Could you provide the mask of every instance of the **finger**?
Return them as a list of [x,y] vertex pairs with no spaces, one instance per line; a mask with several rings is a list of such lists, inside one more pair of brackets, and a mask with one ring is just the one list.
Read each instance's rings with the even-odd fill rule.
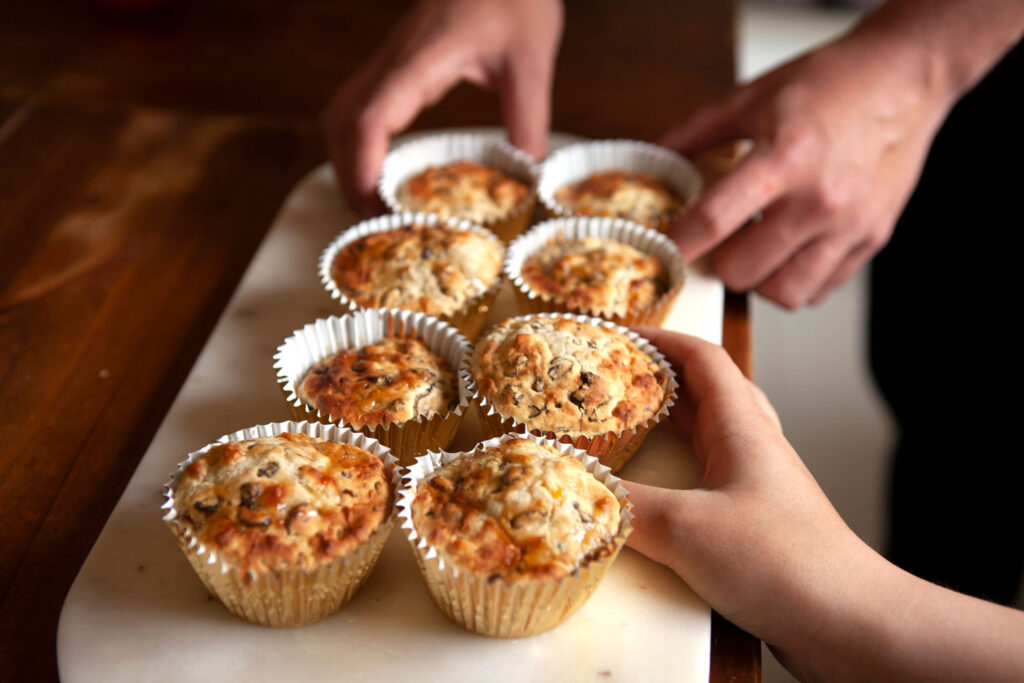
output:
[[784,183],[777,162],[768,155],[755,149],[733,172],[725,176],[707,190],[694,205],[685,211],[676,219],[669,232],[687,261],[692,261],[722,242],[742,226],[754,215],[775,201],[784,191]]
[[659,142],[662,146],[674,149],[684,154],[692,154],[718,144],[750,136],[748,129],[739,115],[749,96],[746,89],[740,89],[723,99],[701,108],[681,123],[673,127],[662,136]]
[[[327,131],[333,161],[339,169],[338,174],[349,193],[362,203],[373,202],[379,173],[387,154],[390,137],[408,126],[421,110],[438,99],[454,85],[461,76],[457,54],[442,45],[434,49],[421,51],[407,63],[392,68],[388,75],[371,86],[373,90],[360,102],[342,100],[337,106],[348,106],[350,110],[341,113],[350,123]],[[372,74],[363,78],[372,81]]]
[[819,292],[850,252],[850,247],[842,236],[828,235],[811,242],[803,247],[757,288],[758,293],[788,309],[796,309],[808,303],[815,294]]
[[531,54],[524,57],[516,57],[510,62],[501,79],[500,92],[504,121],[512,144],[528,153],[536,160],[544,159],[547,152],[547,139],[550,122],[550,107],[553,64]]
[[354,103],[362,100],[373,73],[372,67],[368,66],[359,71],[337,90],[320,115],[320,124],[329,158],[335,173],[335,177],[340,190],[350,205],[358,209],[365,200],[356,189],[353,170],[353,154],[357,138],[352,111],[355,107]]
[[680,573],[678,565],[681,555],[677,540],[681,530],[680,518],[684,518],[691,499],[696,492],[676,491],[624,480],[623,485],[629,493],[628,499],[633,506],[633,531],[627,539],[626,544],[654,561],[663,564]]
[[658,328],[646,327],[636,327],[637,331],[654,345],[672,363],[681,384],[693,408],[699,410],[702,403],[710,399],[726,396],[738,397],[747,402],[753,402],[748,386],[748,381],[722,347],[692,336]]
[[811,304],[818,305],[838,287],[847,281],[850,277],[864,266],[874,255],[879,247],[866,242],[859,245],[846,256],[844,260],[826,282],[811,298]]
[[824,228],[814,221],[814,215],[794,200],[787,198],[774,203],[763,211],[760,220],[749,223],[733,234],[716,248],[714,255],[715,271],[731,291],[745,291],[761,284],[793,257],[800,249],[813,240]]
[[749,387],[758,406],[765,412],[778,428],[781,433],[782,430],[782,424],[777,412],[762,389],[750,380]]

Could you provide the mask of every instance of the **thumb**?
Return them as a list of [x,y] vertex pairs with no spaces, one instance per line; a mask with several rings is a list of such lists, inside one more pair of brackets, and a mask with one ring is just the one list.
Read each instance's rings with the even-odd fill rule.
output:
[[499,88],[504,122],[512,144],[539,160],[546,156],[551,104],[551,91],[553,64],[541,57],[529,55],[510,59],[500,80]]
[[683,542],[686,536],[687,521],[694,506],[702,496],[706,496],[708,492],[700,490],[681,491],[642,484],[624,480],[623,484],[629,493],[628,499],[633,504],[633,531],[627,539],[626,544],[654,561],[665,565],[681,576],[685,548]]

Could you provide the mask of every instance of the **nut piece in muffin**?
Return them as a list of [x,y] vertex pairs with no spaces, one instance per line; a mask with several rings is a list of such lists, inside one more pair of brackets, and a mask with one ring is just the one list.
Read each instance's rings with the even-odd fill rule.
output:
[[660,181],[648,173],[619,170],[610,170],[595,173],[580,181],[565,186],[555,191],[555,200],[571,212],[576,214],[625,218],[642,223],[650,227],[657,228],[669,220],[684,207],[685,203]]
[[184,467],[172,497],[178,524],[240,574],[296,570],[313,571],[321,565],[346,555],[366,541],[388,517],[391,504],[390,476],[380,458],[352,445],[329,442],[300,433],[283,433],[279,435],[216,445]]
[[440,316],[454,314],[494,284],[501,270],[502,248],[497,240],[473,231],[444,225],[413,225],[408,227],[370,234],[347,245],[339,251],[332,265],[332,277],[341,292],[362,308],[394,307]]
[[357,349],[343,350],[315,364],[299,384],[297,392],[301,400],[324,415],[357,429],[429,417],[437,413],[446,412],[456,406],[459,398],[456,377],[446,360],[432,353],[423,342],[416,339],[390,337]]
[[559,235],[548,242],[526,259],[521,270],[522,278],[535,292],[576,310],[623,317],[641,312],[649,308],[667,292],[669,283],[665,267],[658,258],[621,242],[590,236],[580,240],[568,240]]
[[508,582],[533,579],[561,579],[592,560],[613,554],[620,523],[620,506],[616,497],[572,456],[562,454],[552,446],[517,437],[477,454],[462,456],[437,469],[419,485],[412,507],[412,517],[417,533],[438,550],[446,563],[492,582],[500,577]]
[[482,337],[475,346],[471,369],[479,392],[502,418],[512,418],[532,429],[577,437],[622,432],[642,425],[657,414],[666,398],[667,376],[660,366],[623,334],[615,330],[566,317],[533,316],[506,320]]
[[509,216],[529,195],[530,189],[521,182],[492,167],[469,161],[458,161],[441,166],[427,168],[404,181],[397,191],[397,199],[401,205],[411,210],[437,214],[444,218],[456,217],[480,223],[502,220]]

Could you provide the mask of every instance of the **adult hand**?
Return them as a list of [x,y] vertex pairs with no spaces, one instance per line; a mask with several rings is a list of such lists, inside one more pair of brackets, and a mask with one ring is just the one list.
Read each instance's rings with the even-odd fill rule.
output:
[[949,591],[912,576],[883,560],[845,525],[785,437],[765,396],[745,378],[720,347],[681,334],[645,327],[637,331],[653,342],[674,365],[682,387],[671,417],[681,430],[692,435],[694,451],[705,467],[698,490],[669,490],[626,481],[636,519],[627,544],[672,569],[724,617],[768,643],[782,663],[801,679],[858,680],[1019,680],[1024,670],[1024,654],[1018,645],[1024,634],[1024,613]]
[[409,125],[418,113],[463,80],[499,91],[503,116],[512,143],[539,159],[546,153],[553,67],[561,31],[562,7],[558,0],[423,0],[398,24],[378,51],[337,91],[321,116],[323,131],[341,189],[350,201],[364,208],[374,204],[377,177],[388,149],[389,138]]
[[723,282],[733,291],[753,290],[788,309],[818,302],[860,268],[887,242],[897,219],[918,178],[932,138],[950,103],[933,92],[913,60],[902,61],[868,41],[846,40],[785,65],[699,112],[667,133],[660,143],[688,154],[737,138],[753,140],[752,151],[733,172],[714,185],[674,224],[671,234],[688,260],[714,249],[714,265]]

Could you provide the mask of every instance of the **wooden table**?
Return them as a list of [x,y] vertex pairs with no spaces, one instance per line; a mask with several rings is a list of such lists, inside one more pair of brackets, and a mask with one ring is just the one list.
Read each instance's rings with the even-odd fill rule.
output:
[[[227,0],[173,0],[157,11],[138,15],[100,11],[83,2],[4,2],[0,39],[0,679],[55,680],[55,627],[64,595],[290,187],[325,157],[314,118],[333,90],[374,47],[405,6],[397,3]],[[569,2],[554,95],[554,128],[584,136],[654,138],[670,123],[727,89],[733,80],[733,4],[696,0],[590,1]],[[711,680],[760,680],[760,643],[714,615]],[[462,86],[415,122],[417,128],[497,124],[497,98]],[[728,299],[724,345],[750,371],[749,330],[744,298]]]

